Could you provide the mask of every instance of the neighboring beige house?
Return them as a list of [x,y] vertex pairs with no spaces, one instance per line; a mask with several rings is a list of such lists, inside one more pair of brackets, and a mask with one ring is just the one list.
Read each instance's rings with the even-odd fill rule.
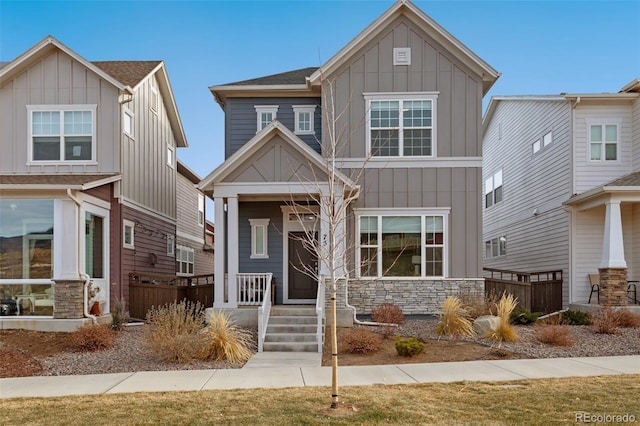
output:
[[[112,302],[121,297],[128,301],[128,272],[175,273],[174,251],[168,242],[176,235],[177,209],[177,176],[176,151],[187,143],[164,63],[160,61],[122,61],[90,62],[49,35],[19,57],[0,68],[0,182],[0,297],[10,305],[11,317],[1,317],[2,327],[53,329],[77,327],[87,315],[86,298],[82,295],[90,279],[98,288],[103,313],[110,312]],[[78,320],[55,323],[57,319]]]
[[562,270],[564,280],[563,303],[564,307],[587,304],[591,295],[592,303],[597,303],[597,294],[591,294],[590,274],[600,274],[600,303],[617,305],[631,303],[626,290],[628,283],[640,280],[640,80],[635,79],[616,93],[584,93],[535,96],[496,96],[492,98],[483,121],[484,166],[483,171],[485,201],[483,211],[485,251],[484,265],[488,267],[524,271]]
[[[201,181],[200,187],[214,199],[216,220],[215,256],[216,274],[214,307],[244,312],[243,306],[254,304],[248,282],[259,285],[271,278],[275,283],[275,303],[289,305],[322,305],[323,286],[301,270],[318,268],[319,275],[328,275],[331,266],[306,249],[298,237],[303,233],[315,234],[320,245],[330,237],[327,210],[342,212],[334,235],[345,253],[345,265],[340,257],[336,275],[349,278],[349,285],[340,289],[338,322],[352,324],[355,312],[368,315],[373,307],[385,302],[397,303],[408,314],[436,313],[446,296],[464,290],[482,292],[481,219],[482,144],[481,134],[482,99],[500,74],[408,0],[398,1],[321,66],[210,87],[226,116],[225,161]],[[334,130],[341,143],[334,157],[328,148]],[[336,180],[329,180],[327,159],[335,157]],[[356,193],[358,197],[343,209],[345,202]]]
[[197,174],[190,169],[182,162],[178,160],[177,191],[177,227],[175,243],[176,274],[181,276],[210,275],[214,273],[214,264],[212,244],[207,245],[206,238],[206,209],[205,194],[196,187],[201,179]]

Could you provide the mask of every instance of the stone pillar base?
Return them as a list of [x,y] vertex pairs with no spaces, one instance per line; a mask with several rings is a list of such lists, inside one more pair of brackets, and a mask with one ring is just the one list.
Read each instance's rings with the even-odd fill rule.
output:
[[53,315],[54,319],[76,319],[84,317],[84,281],[80,280],[54,280],[54,306]]
[[627,306],[627,268],[599,268],[600,278],[599,287],[600,285],[599,301],[602,306]]

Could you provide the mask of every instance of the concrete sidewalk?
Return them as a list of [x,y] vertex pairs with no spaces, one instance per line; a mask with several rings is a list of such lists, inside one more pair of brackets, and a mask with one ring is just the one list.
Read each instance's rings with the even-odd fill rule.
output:
[[[272,388],[322,386],[331,386],[331,367],[320,367],[320,354],[311,354],[305,359],[293,358],[286,360],[288,366],[283,366],[282,357],[268,353],[258,357],[241,369],[192,370],[124,373],[76,376],[40,376],[0,379],[0,398],[35,397],[49,397],[84,394],[104,394],[145,392],[190,391],[249,388]],[[640,355],[629,356],[500,360],[370,366],[349,366],[339,367],[339,386],[355,386],[379,384],[409,384],[435,382],[478,381],[508,381],[524,379],[553,378],[629,374],[640,374]]]

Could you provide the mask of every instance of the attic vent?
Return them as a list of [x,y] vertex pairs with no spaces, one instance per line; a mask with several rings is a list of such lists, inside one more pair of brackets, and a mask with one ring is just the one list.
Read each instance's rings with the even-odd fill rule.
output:
[[157,90],[153,87],[151,87],[151,91],[150,108],[153,112],[157,113],[158,109],[158,94]]
[[411,65],[411,48],[408,47],[404,48],[393,48],[393,61],[394,65]]

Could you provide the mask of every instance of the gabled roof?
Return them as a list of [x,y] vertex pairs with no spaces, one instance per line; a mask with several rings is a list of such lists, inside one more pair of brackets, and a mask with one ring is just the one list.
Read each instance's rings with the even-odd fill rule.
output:
[[[222,181],[238,167],[242,165],[254,153],[276,135],[280,135],[288,144],[303,155],[308,160],[310,164],[323,170],[326,169],[325,159],[286,127],[277,120],[273,120],[272,122],[259,132],[199,183],[198,188],[204,191],[211,190],[213,184]],[[339,171],[336,171],[336,177],[350,190],[356,189],[357,185],[348,177]]]
[[147,76],[153,72],[161,65],[162,61],[157,60],[155,61],[92,61],[92,63],[100,68],[119,81],[133,88],[143,81]]
[[482,134],[483,136],[496,110],[499,103],[503,101],[535,101],[548,102],[569,101],[562,95],[509,95],[507,96],[492,96],[486,109],[482,121]]
[[196,173],[192,170],[184,163],[178,159],[177,164],[177,171],[189,180],[194,184],[198,184],[201,180],[197,173]]
[[262,77],[225,84],[220,86],[214,86],[214,87],[237,86],[251,85],[252,86],[262,86],[300,84],[306,84],[306,79],[316,71],[319,67],[309,67],[305,68],[284,72]]
[[0,175],[0,189],[28,189],[32,188],[41,189],[71,189],[86,190],[114,182],[121,180],[121,174],[90,174],[86,175],[78,174],[40,174],[18,175]]
[[626,194],[631,197],[636,201],[640,200],[640,172],[634,172],[613,180],[605,184],[596,187],[583,193],[573,195],[570,199],[563,203],[566,205],[576,205],[586,201],[593,202],[593,200],[598,200],[603,196],[609,194],[616,194],[619,196]]
[[330,74],[350,58],[354,52],[360,49],[382,32],[388,24],[402,14],[426,30],[432,37],[458,59],[477,72],[483,77],[483,94],[487,93],[501,74],[483,60],[426,14],[409,0],[398,0],[386,11],[309,77],[309,84],[313,86],[320,84],[322,77]]

